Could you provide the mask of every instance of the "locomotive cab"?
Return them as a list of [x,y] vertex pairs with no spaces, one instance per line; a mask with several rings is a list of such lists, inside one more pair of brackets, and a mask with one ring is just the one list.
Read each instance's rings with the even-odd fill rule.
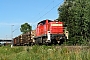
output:
[[65,41],[66,37],[65,33],[64,32],[63,22],[61,22],[57,20],[52,21],[50,20],[44,20],[42,21],[37,24],[36,33],[35,42],[38,44],[44,44],[48,43],[55,44],[59,43],[60,44]]

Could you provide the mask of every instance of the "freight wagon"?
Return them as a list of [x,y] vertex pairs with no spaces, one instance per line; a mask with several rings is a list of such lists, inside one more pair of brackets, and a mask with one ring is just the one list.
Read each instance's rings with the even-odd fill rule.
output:
[[13,40],[13,45],[16,46],[20,46],[29,45],[31,42],[31,32],[27,32],[26,34],[22,34],[17,37],[16,36]]

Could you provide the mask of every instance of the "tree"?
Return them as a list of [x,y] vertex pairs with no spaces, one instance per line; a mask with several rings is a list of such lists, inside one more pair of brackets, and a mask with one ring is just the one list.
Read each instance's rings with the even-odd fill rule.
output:
[[23,25],[22,23],[20,30],[23,34],[32,30],[32,28],[28,23],[24,23]]
[[64,21],[64,26],[66,26],[68,31],[69,31],[69,41],[68,42],[74,45],[79,44],[81,44],[79,45],[86,43],[84,42],[88,42],[86,41],[90,39],[89,37],[90,37],[89,33],[90,31],[89,32],[90,28],[89,29],[90,24],[88,23],[90,23],[89,19],[90,20],[89,16],[90,18],[90,11],[89,13],[90,9],[89,11],[90,7],[89,9],[90,5],[90,3],[89,5],[90,1],[88,0],[66,0],[63,5],[58,8],[59,14],[59,18],[58,19],[62,21],[63,23]]

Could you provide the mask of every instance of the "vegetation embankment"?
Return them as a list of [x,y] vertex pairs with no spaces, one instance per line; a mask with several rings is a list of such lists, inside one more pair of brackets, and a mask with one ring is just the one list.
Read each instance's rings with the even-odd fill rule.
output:
[[77,47],[79,46],[74,47],[72,46],[73,47],[69,46],[71,47],[59,46],[35,46],[37,45],[30,47],[29,46],[23,47],[16,47],[10,48],[10,46],[4,46],[0,47],[0,60],[89,60],[90,58],[90,48],[88,47],[79,47],[81,46]]

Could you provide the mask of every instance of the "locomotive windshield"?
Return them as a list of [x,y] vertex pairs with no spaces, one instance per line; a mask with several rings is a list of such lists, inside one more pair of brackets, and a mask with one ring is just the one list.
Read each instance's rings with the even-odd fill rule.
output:
[[49,20],[48,19],[48,23],[53,21]]
[[[46,22],[46,20],[44,20],[40,22],[39,21],[38,26],[40,24],[44,25]],[[48,23],[53,21],[49,20],[48,19]]]

